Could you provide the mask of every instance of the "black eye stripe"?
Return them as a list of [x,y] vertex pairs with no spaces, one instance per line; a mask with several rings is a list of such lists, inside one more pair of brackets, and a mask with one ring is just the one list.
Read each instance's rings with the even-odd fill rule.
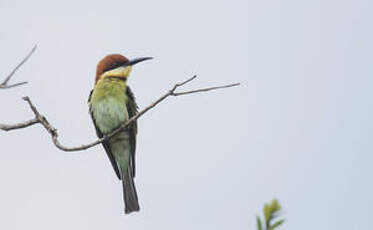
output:
[[124,65],[126,63],[122,62],[115,62],[110,65],[112,66],[110,66],[103,71],[105,72],[115,69]]

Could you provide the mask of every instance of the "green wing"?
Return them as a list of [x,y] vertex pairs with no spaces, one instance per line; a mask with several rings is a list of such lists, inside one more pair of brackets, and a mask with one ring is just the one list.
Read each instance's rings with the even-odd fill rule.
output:
[[[114,156],[111,151],[108,141],[104,141],[102,144],[109,159],[116,174],[119,180],[121,180],[120,173],[120,171],[116,162]],[[89,108],[89,112],[90,114],[95,127],[96,131],[98,137],[101,138],[103,137],[103,135],[100,130],[99,130],[97,126],[94,118],[92,113],[90,109]],[[93,90],[90,93],[88,101],[89,103],[90,101]]]
[[[132,122],[128,129],[129,131],[129,138],[131,150],[131,162],[132,174],[134,178],[135,176],[135,159],[136,145],[137,125],[137,121],[133,122]],[[130,88],[127,86],[126,94],[128,98],[126,106],[127,106],[127,109],[129,117],[130,118],[134,116],[138,113],[138,107],[135,100],[135,97]]]

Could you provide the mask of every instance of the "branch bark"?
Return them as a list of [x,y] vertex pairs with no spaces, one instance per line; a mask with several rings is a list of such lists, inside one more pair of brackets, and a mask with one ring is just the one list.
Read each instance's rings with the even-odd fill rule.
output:
[[31,56],[35,51],[37,47],[36,45],[35,45],[25,58],[17,65],[5,79],[0,85],[0,89],[6,89],[16,87],[22,85],[27,84],[27,82],[22,82],[9,85],[8,84],[9,81],[16,72]]
[[30,97],[25,97],[23,98],[28,104],[30,108],[33,112],[35,116],[33,119],[23,122],[11,125],[4,124],[0,124],[0,129],[6,131],[25,128],[31,126],[35,124],[41,124],[50,135],[51,135],[52,141],[57,148],[63,151],[69,152],[86,150],[87,149],[97,145],[110,138],[121,131],[125,130],[130,124],[140,118],[144,114],[155,107],[167,98],[171,96],[180,96],[184,95],[204,92],[226,88],[234,87],[240,85],[240,83],[226,85],[214,87],[204,88],[189,91],[185,91],[175,92],[178,88],[194,80],[197,76],[196,75],[183,82],[174,85],[170,90],[144,109],[142,110],[119,127],[107,135],[91,143],[78,146],[74,147],[70,147],[63,145],[59,142],[58,137],[57,129],[49,123],[45,116],[40,113],[31,101]]

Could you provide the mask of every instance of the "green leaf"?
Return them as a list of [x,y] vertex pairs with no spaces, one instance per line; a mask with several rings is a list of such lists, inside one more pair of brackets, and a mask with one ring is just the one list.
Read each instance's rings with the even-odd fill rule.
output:
[[271,212],[273,213],[281,210],[281,207],[277,199],[273,199],[270,206],[271,206]]
[[263,213],[265,218],[265,222],[268,228],[269,221],[270,222],[275,216],[276,212],[280,211],[281,209],[281,207],[277,199],[273,199],[269,204],[265,204],[263,209]]
[[270,205],[266,204],[265,204],[263,209],[263,213],[265,218],[265,222],[269,222],[268,221],[270,218],[271,214],[271,210]]
[[257,218],[257,230],[262,230],[263,229],[261,220],[260,219],[258,215]]
[[284,223],[285,220],[283,219],[284,220],[280,220],[276,222],[271,226],[270,226],[269,230],[273,230],[277,227]]
[[264,204],[263,211],[264,218],[262,221],[257,215],[257,229],[260,230],[266,229],[267,230],[273,230],[283,224],[285,220],[281,220],[277,221],[273,224],[270,223],[274,222],[281,214],[281,211],[282,207],[277,199],[273,199],[271,202]]

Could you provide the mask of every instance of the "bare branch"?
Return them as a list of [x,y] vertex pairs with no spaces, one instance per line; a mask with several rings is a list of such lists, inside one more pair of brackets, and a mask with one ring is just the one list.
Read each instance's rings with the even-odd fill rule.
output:
[[8,85],[8,83],[11,78],[20,67],[29,59],[36,49],[38,47],[35,45],[26,57],[16,66],[13,70],[5,79],[0,85],[0,89],[6,89],[11,88],[25,84],[27,84],[27,82],[22,82],[10,85]]
[[176,88],[184,85],[190,82],[196,78],[197,78],[197,75],[194,75],[194,76],[181,83],[176,84],[173,89],[177,89]]
[[178,96],[220,89],[238,86],[240,83],[231,84],[227,85],[200,89],[188,91],[175,92],[178,88],[194,80],[198,76],[193,76],[185,81],[174,85],[170,90],[154,102],[142,110],[119,127],[107,135],[91,143],[79,146],[73,147],[68,147],[63,145],[59,142],[58,137],[57,129],[53,127],[41,113],[36,108],[31,101],[29,97],[25,97],[23,98],[28,104],[35,115],[34,119],[13,125],[0,124],[0,129],[7,131],[17,129],[25,128],[32,125],[39,123],[42,125],[51,136],[53,142],[56,147],[63,151],[69,152],[86,150],[87,149],[97,145],[110,138],[115,135],[121,131],[125,130],[130,124],[140,118],[145,113],[153,108],[168,97],[171,96]]
[[196,93],[201,92],[205,92],[209,91],[214,90],[225,88],[228,88],[240,85],[240,83],[234,83],[236,84],[232,84],[221,86],[205,88],[195,90],[180,92],[171,94],[173,95],[171,96],[179,96],[183,95]]
[[25,128],[32,125],[39,123],[39,120],[35,118],[24,122],[23,122],[11,125],[1,124],[0,125],[0,129],[4,130],[5,131],[9,131],[11,130]]

